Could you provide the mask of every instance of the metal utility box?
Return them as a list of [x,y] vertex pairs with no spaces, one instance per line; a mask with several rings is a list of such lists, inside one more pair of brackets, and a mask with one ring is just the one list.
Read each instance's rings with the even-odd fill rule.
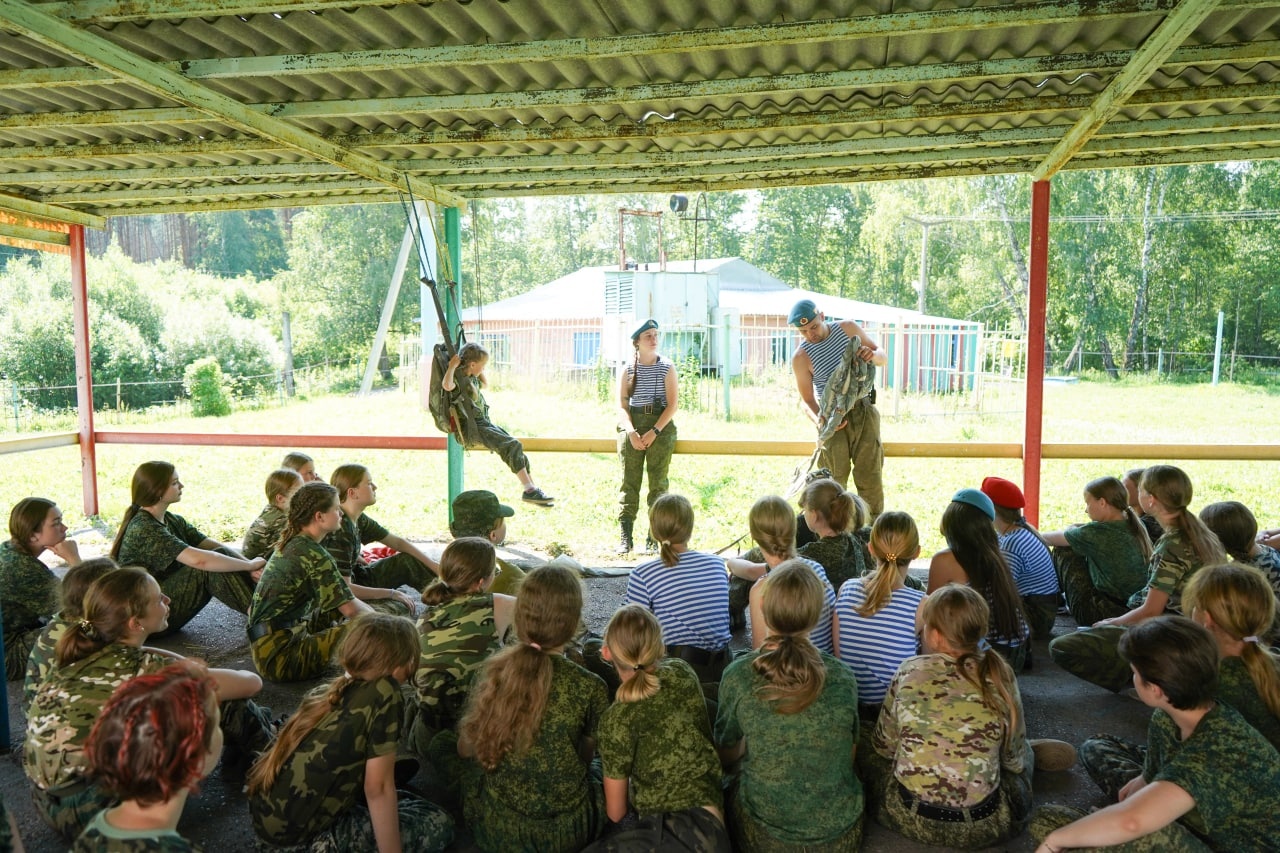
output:
[[631,332],[646,319],[651,317],[657,321],[662,332],[662,352],[674,361],[690,355],[698,356],[704,368],[719,368],[720,351],[711,345],[716,334],[713,325],[719,305],[719,273],[666,272],[637,270],[610,270],[605,272],[605,315],[602,339],[602,354],[608,364],[618,366],[632,357]]

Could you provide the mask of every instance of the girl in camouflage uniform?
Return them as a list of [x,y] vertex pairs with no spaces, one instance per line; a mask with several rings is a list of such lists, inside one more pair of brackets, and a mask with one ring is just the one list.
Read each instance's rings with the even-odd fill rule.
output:
[[258,557],[269,558],[277,543],[286,523],[289,498],[304,482],[300,474],[290,468],[280,468],[268,475],[265,486],[268,504],[247,530],[243,543],[243,552],[246,558],[253,559]]
[[820,479],[808,484],[801,492],[800,504],[805,525],[819,538],[800,547],[798,554],[822,564],[834,589],[838,591],[845,581],[866,574],[874,565],[867,548],[869,510],[865,501],[843,488],[832,479]]
[[1255,517],[1248,507],[1237,501],[1224,501],[1206,505],[1199,514],[1200,520],[1218,536],[1229,557],[1236,562],[1254,566],[1262,572],[1272,589],[1275,597],[1280,598],[1280,552],[1258,540],[1258,525]]
[[83,617],[83,606],[86,593],[92,584],[99,578],[118,567],[109,557],[87,559],[68,571],[62,582],[62,606],[58,614],[44,627],[34,643],[28,660],[24,684],[23,707],[27,709],[33,699],[37,688],[56,667],[56,645],[69,628]]
[[298,853],[346,853],[350,851],[441,851],[453,838],[453,822],[439,806],[396,788],[395,767],[404,709],[401,687],[416,669],[420,645],[412,623],[402,617],[371,612],[354,621],[342,645],[339,659],[345,673],[309,695],[279,734],[274,746],[253,766],[248,779],[249,807],[260,850],[286,849]]
[[825,587],[806,563],[794,559],[777,566],[764,581],[763,616],[769,635],[760,650],[736,659],[726,670],[720,686],[714,739],[727,770],[740,761],[742,766],[728,797],[729,826],[737,851],[756,851],[857,851],[863,831],[863,789],[853,767],[859,728],[857,689],[853,674],[833,656],[820,652],[808,638],[823,610]]
[[48,549],[72,566],[81,562],[76,541],[67,538],[61,510],[51,501],[43,498],[25,498],[12,508],[9,523],[10,539],[0,545],[0,611],[2,615],[6,670],[8,681],[22,677],[31,649],[58,602],[58,578],[37,558]]
[[[142,646],[148,636],[166,629],[170,603],[155,580],[141,569],[129,567],[109,572],[94,583],[86,594],[83,618],[72,625],[56,645],[57,669],[40,685],[28,713],[27,737],[24,749],[24,769],[34,785],[32,798],[40,815],[69,841],[75,840],[96,813],[114,804],[114,798],[88,779],[84,743],[108,699],[120,684],[135,676],[158,671],[181,656]],[[228,761],[251,754],[267,745],[271,732],[270,713],[247,699],[260,691],[262,683],[256,673],[216,668],[209,673],[216,683],[222,703],[222,726],[228,747]]]
[[562,653],[577,631],[582,609],[582,589],[576,574],[560,566],[542,566],[527,574],[516,603],[515,621],[519,642],[491,656],[471,694],[459,731],[458,754],[473,758],[463,772],[462,809],[479,848],[493,853],[521,850],[536,853],[570,853],[593,841],[604,826],[605,808],[599,771],[591,766],[598,724],[607,704],[604,681],[566,658]]
[[223,544],[206,536],[180,516],[169,512],[168,507],[181,500],[184,487],[173,465],[162,461],[145,462],[136,469],[131,484],[131,503],[124,515],[109,554],[119,565],[140,565],[159,581],[161,588],[173,604],[166,634],[179,630],[214,597],[241,613],[248,611],[252,598],[256,575],[266,563],[265,559],[246,560]]
[[1032,749],[1027,740],[1018,684],[1010,666],[986,644],[990,611],[982,595],[966,585],[950,584],[930,595],[922,609],[924,655],[905,660],[888,689],[872,740],[874,749],[863,763],[879,823],[915,841],[931,845],[967,849],[990,847],[1023,831],[1031,808]]
[[697,676],[688,664],[678,659],[665,659],[661,628],[652,613],[637,605],[626,605],[614,613],[605,632],[604,656],[615,668],[621,681],[615,703],[602,715],[599,737],[607,812],[611,822],[604,838],[588,849],[592,853],[646,853],[653,850],[714,852],[731,850],[723,821],[720,764],[713,746],[706,706]]
[[76,842],[74,853],[149,853],[155,851],[182,853],[198,849],[176,832],[188,796],[214,768],[222,751],[223,740],[219,725],[219,708],[215,682],[201,664],[185,661],[127,681],[115,691],[92,730],[85,746],[91,775],[103,790],[123,802],[96,815]]

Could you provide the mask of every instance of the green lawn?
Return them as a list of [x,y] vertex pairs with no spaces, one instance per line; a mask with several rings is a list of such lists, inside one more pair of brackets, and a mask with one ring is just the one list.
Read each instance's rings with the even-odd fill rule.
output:
[[[298,448],[312,453],[322,473],[345,461],[361,461],[372,469],[381,500],[370,513],[395,532],[415,538],[447,538],[445,455],[441,452],[308,450],[305,434],[436,434],[414,391],[389,390],[364,399],[337,395],[214,419],[150,416],[141,425],[110,413],[98,415],[99,429],[298,434]],[[1046,442],[1261,443],[1275,440],[1276,392],[1252,386],[1085,382],[1046,388]],[[616,538],[617,463],[612,454],[532,454],[532,468],[537,482],[559,499],[553,509],[520,506],[518,483],[493,454],[474,450],[465,456],[467,488],[490,488],[518,509],[510,525],[511,543],[540,550],[567,550],[588,564],[610,563]],[[97,449],[102,523],[112,532],[128,501],[130,476],[139,462],[158,457],[174,462],[188,489],[176,510],[214,537],[235,542],[264,503],[263,480],[284,453],[278,449],[106,446]],[[677,456],[672,465],[672,489],[690,497],[697,514],[693,546],[714,551],[746,533],[746,512],[757,496],[785,489],[800,458]],[[881,399],[885,441],[1021,441],[1021,401],[1013,390],[987,389],[983,416],[959,410],[953,398]],[[942,546],[936,523],[951,493],[993,474],[1021,482],[1021,461],[888,458],[885,469],[887,507],[909,511],[920,525],[926,554]],[[614,411],[573,387],[551,386],[520,390],[498,386],[488,395],[495,421],[515,434],[555,437],[611,437]],[[678,420],[681,438],[802,439],[810,434],[785,383],[735,390],[733,420],[708,413],[681,413]],[[1273,505],[1279,463],[1185,462],[1197,490],[1193,510],[1215,500],[1239,499],[1254,509],[1263,525],[1280,524],[1280,512]],[[11,456],[9,503],[32,493],[58,500],[74,529],[94,523],[81,515],[78,449],[69,447]],[[1048,460],[1043,464],[1041,526],[1047,530],[1084,519],[1080,490],[1088,479],[1143,464],[1144,460]],[[720,392],[713,385],[701,397],[718,406]]]

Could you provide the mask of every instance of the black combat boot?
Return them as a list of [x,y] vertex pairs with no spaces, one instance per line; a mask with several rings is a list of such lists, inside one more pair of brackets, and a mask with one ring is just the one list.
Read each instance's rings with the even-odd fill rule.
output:
[[616,553],[620,555],[627,554],[633,551],[634,546],[633,537],[633,532],[634,520],[627,519],[620,520],[621,531],[620,540]]

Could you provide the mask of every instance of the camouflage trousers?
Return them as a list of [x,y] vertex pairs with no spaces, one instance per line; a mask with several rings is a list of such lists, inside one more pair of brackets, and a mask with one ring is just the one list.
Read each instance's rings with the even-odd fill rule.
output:
[[998,844],[1019,834],[1026,829],[1032,807],[1032,783],[1033,767],[1030,762],[1021,774],[1002,770],[997,795],[1001,801],[995,812],[981,820],[945,821],[923,817],[902,801],[891,761],[873,750],[868,750],[868,755],[859,757],[858,763],[868,798],[868,807],[878,823],[910,839],[926,845],[964,849],[978,849]]
[[837,837],[820,842],[804,843],[785,841],[772,836],[765,825],[753,817],[741,801],[738,787],[735,782],[726,794],[726,801],[728,808],[728,820],[735,850],[745,853],[854,853],[861,848],[865,817],[865,812],[846,830]]
[[732,849],[724,824],[714,815],[701,806],[683,811],[654,814],[638,817],[632,814],[619,825],[611,825],[600,840],[584,849],[581,853],[648,853],[659,850],[664,851],[696,853],[729,853]]
[[1109,735],[1101,734],[1088,739],[1081,744],[1078,750],[1079,760],[1091,778],[1113,803],[1118,801],[1120,789],[1134,778],[1143,773],[1147,755],[1147,748]]
[[352,580],[358,585],[388,589],[396,589],[402,586],[409,586],[419,593],[436,577],[430,568],[409,554],[399,553],[379,560],[367,566],[356,566],[352,573]]
[[[273,846],[258,838],[255,848],[262,853],[352,853],[379,850],[369,810],[365,805],[357,805],[339,815],[331,826],[305,843],[286,847]],[[452,842],[454,835],[454,822],[446,811],[433,803],[407,791],[398,790],[397,797],[402,850],[429,853],[443,850]]]
[[[1076,851],[1091,851],[1104,849],[1110,853],[1209,853],[1212,849],[1181,823],[1174,822],[1136,840],[1102,848],[1071,848]],[[1061,805],[1047,805],[1037,809],[1031,821],[1030,831],[1034,839],[1039,843],[1050,833],[1088,815],[1084,811]]]
[[205,571],[183,565],[162,579],[158,579],[162,592],[170,598],[170,609],[167,629],[158,636],[164,636],[178,631],[197,615],[212,598],[216,598],[233,609],[247,614],[251,605],[255,584],[248,572],[219,572]]
[[[645,505],[650,508],[657,499],[669,490],[668,472],[677,437],[677,431],[674,423],[670,423],[647,450],[635,450],[626,433],[619,432],[617,440],[618,454],[622,469],[622,479],[619,495],[619,520],[635,520],[638,514],[642,478],[647,470],[649,485]],[[631,417],[633,426],[643,435],[655,425],[662,412],[645,413],[637,411]]]
[[521,443],[500,427],[496,426],[484,417],[478,415],[475,420],[476,435],[468,437],[468,448],[475,446],[470,439],[474,438],[477,443],[498,455],[513,473],[518,473],[522,470],[531,470],[529,462]]
[[1080,627],[1086,627],[1104,619],[1122,615],[1129,610],[1126,604],[1112,599],[1094,585],[1086,559],[1069,548],[1058,547],[1051,550],[1059,583],[1072,617]]
[[43,630],[43,625],[24,631],[5,631],[3,637],[3,655],[7,680],[12,681],[24,679],[31,652]]
[[67,842],[74,842],[98,812],[116,805],[119,801],[109,795],[93,784],[81,783],[80,788],[73,787],[70,793],[60,794],[43,789],[33,785],[31,789],[32,800],[36,813]]
[[834,434],[823,445],[817,465],[830,469],[832,478],[843,487],[847,487],[851,472],[859,496],[867,503],[873,519],[883,512],[884,504],[882,475],[883,461],[879,411],[864,397],[857,402],[847,415],[845,427]]
[[730,577],[728,595],[731,631],[736,631],[746,627],[747,621],[746,613],[749,608],[749,598],[751,589],[755,582],[734,575]]
[[1132,683],[1132,670],[1118,652],[1118,642],[1126,629],[1122,626],[1107,625],[1094,628],[1082,629],[1056,638],[1050,644],[1049,649],[1052,659],[1060,666],[1073,675],[1113,692],[1118,692]]
[[271,710],[249,699],[228,700],[220,704],[221,716],[220,727],[224,736],[224,761],[238,753],[246,766],[270,746],[274,738],[274,725]]
[[1055,624],[1059,598],[1058,594],[1020,596],[1031,632],[1031,639],[1042,642],[1048,642],[1052,635],[1052,630]]
[[308,624],[299,624],[287,629],[273,631],[251,642],[251,653],[255,666],[262,678],[275,682],[299,681],[314,678],[322,674],[331,662],[335,648],[345,634],[350,623],[345,621],[321,631],[312,634]]

